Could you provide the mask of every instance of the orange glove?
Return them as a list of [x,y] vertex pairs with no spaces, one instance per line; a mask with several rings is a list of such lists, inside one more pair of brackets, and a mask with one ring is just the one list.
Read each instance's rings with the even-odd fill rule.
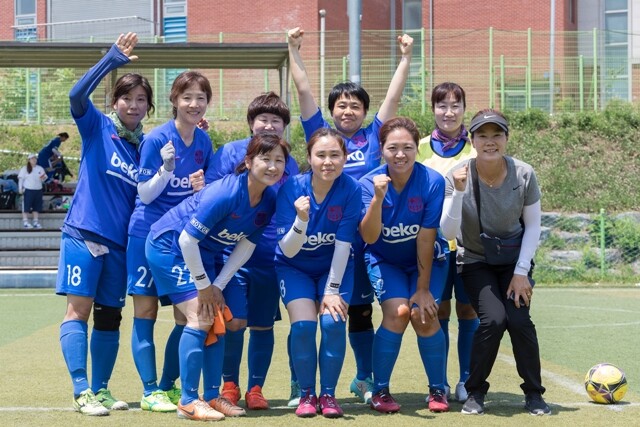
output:
[[226,328],[225,323],[231,321],[233,318],[232,314],[228,306],[225,306],[224,311],[218,310],[215,317],[212,325],[205,340],[205,346],[208,346],[214,344],[218,341],[218,336],[226,334]]

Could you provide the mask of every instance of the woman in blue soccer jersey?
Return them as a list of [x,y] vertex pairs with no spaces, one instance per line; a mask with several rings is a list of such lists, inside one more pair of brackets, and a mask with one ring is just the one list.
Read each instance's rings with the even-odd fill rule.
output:
[[[470,123],[471,140],[477,152],[477,158],[461,162],[446,174],[446,195],[441,222],[442,232],[450,239],[458,237],[464,242],[461,276],[467,294],[481,321],[473,339],[469,377],[464,384],[469,396],[461,409],[463,414],[484,414],[484,398],[490,386],[487,380],[493,367],[504,332],[509,331],[517,372],[524,381],[520,386],[525,395],[525,409],[532,415],[546,415],[552,412],[541,395],[546,391],[542,384],[538,339],[530,314],[530,306],[533,290],[531,277],[533,268],[532,261],[539,241],[541,228],[541,196],[535,172],[530,165],[505,155],[509,132],[508,121],[500,111],[486,108],[475,114]],[[508,252],[509,247],[520,249],[511,251],[514,258],[496,260],[487,256],[493,239],[516,240],[502,246],[501,253]]]
[[[287,142],[275,134],[259,134],[252,138],[243,163],[237,169],[237,174],[229,175],[206,186],[203,190],[188,198],[170,210],[152,226],[146,242],[146,255],[160,297],[167,296],[187,322],[179,343],[182,396],[178,406],[178,417],[205,421],[222,419],[226,416],[244,416],[246,411],[232,405],[219,395],[224,349],[224,335],[218,337],[216,342],[204,345],[215,315],[224,312],[225,302],[222,292],[235,273],[250,257],[264,229],[269,223],[275,209],[276,191],[271,187],[282,179],[289,151]],[[227,247],[235,246],[223,268],[217,273],[214,258]],[[204,388],[203,400],[199,400],[198,389],[201,374],[203,378]]]
[[[277,243],[275,217],[265,230],[252,256],[229,283],[224,292],[225,300],[234,317],[227,325],[227,331],[225,335],[225,354],[223,370],[224,383],[221,395],[236,406],[240,398],[239,376],[244,340],[244,333],[248,325],[250,330],[247,359],[248,363],[248,383],[245,395],[246,406],[249,410],[269,409],[269,403],[264,397],[262,391],[274,351],[274,322],[280,317],[279,306],[280,294],[273,261]],[[290,113],[288,107],[276,93],[268,92],[253,99],[248,108],[247,119],[251,135],[274,133],[281,138],[290,120]],[[250,137],[227,143],[218,149],[213,158],[212,179],[217,180],[234,171],[238,164],[242,162],[246,153]],[[291,176],[298,174],[298,167],[294,158],[289,155],[282,179],[272,187],[277,190]]]
[[181,391],[173,385],[179,375],[178,356],[178,345],[186,320],[176,309],[176,323],[169,337],[165,351],[163,375],[159,384],[157,382],[155,348],[153,333],[158,311],[157,291],[144,254],[145,241],[151,225],[167,211],[193,193],[189,178],[190,174],[202,169],[210,173],[213,154],[212,143],[207,133],[197,127],[203,116],[212,97],[212,91],[208,78],[196,71],[185,71],[174,80],[169,98],[173,106],[173,120],[153,129],[146,137],[140,148],[140,170],[136,206],[129,224],[129,238],[127,250],[128,293],[133,296],[134,316],[131,343],[134,361],[143,385],[143,394],[140,405],[142,410],[161,412],[175,411]]
[[[277,213],[277,231],[279,239],[275,261],[283,302],[287,309],[291,323],[291,341],[296,343],[291,349],[291,359],[302,391],[296,414],[301,417],[315,416],[318,406],[323,416],[330,418],[341,417],[343,413],[335,398],[335,389],[343,363],[346,345],[345,326],[353,283],[353,262],[350,252],[350,247],[355,238],[361,203],[361,191],[357,182],[343,172],[347,154],[344,140],[337,132],[329,128],[322,128],[315,132],[307,146],[307,158],[312,171],[291,178],[282,186],[278,194]],[[319,361],[321,390],[319,400],[316,391],[316,372]],[[318,320],[322,336],[319,353],[315,341]]]
[[[435,121],[435,129],[432,134],[420,141],[418,161],[444,175],[457,163],[475,157],[476,152],[472,145],[463,122],[466,105],[466,95],[462,87],[453,82],[444,82],[434,87],[431,96],[431,106]],[[447,356],[449,351],[449,321],[451,310],[450,302],[455,289],[456,303],[455,307],[458,321],[458,333],[457,346],[459,365],[459,380],[456,385],[454,394],[456,401],[465,402],[468,396],[464,384],[469,375],[472,341],[479,322],[476,314],[465,291],[461,278],[457,271],[459,266],[456,261],[458,252],[455,239],[448,242],[451,250],[449,257],[449,270],[438,312],[440,324],[445,336]],[[449,396],[449,387],[445,371],[445,390]]]
[[[384,100],[373,120],[367,127],[363,127],[370,101],[368,93],[358,84],[350,82],[340,83],[333,87],[328,97],[328,106],[335,129],[345,138],[348,155],[344,172],[357,179],[380,165],[381,149],[378,135],[382,123],[396,115],[409,72],[413,45],[413,40],[409,35],[405,34],[397,39],[400,47],[401,59],[390,83]],[[363,261],[362,242],[358,241],[354,243],[355,274],[354,290],[349,308],[349,340],[355,356],[357,371],[349,389],[366,403],[370,402],[372,382],[372,370],[371,359],[373,338],[372,307],[373,297]],[[304,31],[298,27],[288,31],[288,41],[291,73],[298,93],[301,115],[301,120],[307,141],[317,129],[331,126],[325,119],[314,97],[299,50],[302,45]]]
[[360,225],[360,233],[366,243],[365,254],[370,280],[382,309],[382,323],[376,332],[373,348],[374,393],[371,400],[371,407],[379,412],[390,413],[399,411],[400,406],[389,392],[390,377],[401,346],[402,336],[409,322],[415,330],[422,362],[429,380],[428,408],[433,412],[449,411],[449,407],[444,390],[445,352],[445,338],[437,318],[437,311],[447,273],[447,241],[437,236],[444,195],[444,178],[435,171],[415,162],[419,137],[415,123],[408,118],[398,117],[387,121],[380,130],[383,158],[386,164],[375,169],[361,179],[365,213]]
[[[74,408],[82,414],[107,416],[109,409],[128,409],[127,403],[113,398],[107,385],[118,353],[121,311],[126,299],[126,267],[127,225],[134,207],[138,174],[138,145],[143,137],[141,121],[148,112],[153,109],[152,90],[146,78],[136,74],[125,74],[116,81],[111,100],[112,112],[107,115],[100,112],[90,100],[90,95],[107,74],[137,58],[131,54],[138,40],[135,32],[119,36],[116,42],[102,59],[81,78],[70,91],[70,109],[82,138],[82,155],[76,192],[64,222],[56,287],[56,293],[67,296],[67,310],[60,328],[60,341],[63,355],[72,379],[74,394]],[[90,387],[87,377],[87,322],[93,308],[94,327],[91,336],[92,381]]]

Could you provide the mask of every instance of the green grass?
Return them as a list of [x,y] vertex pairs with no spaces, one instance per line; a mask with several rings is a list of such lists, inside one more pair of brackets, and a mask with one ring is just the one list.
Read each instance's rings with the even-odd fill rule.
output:
[[[640,288],[588,288],[572,287],[552,288],[541,286],[536,288],[532,311],[540,342],[546,400],[551,404],[553,415],[549,417],[531,417],[522,410],[523,401],[507,335],[490,378],[491,387],[487,400],[487,414],[481,417],[460,415],[461,404],[452,401],[450,413],[436,415],[429,412],[424,401],[428,383],[419,359],[414,332],[407,330],[401,352],[392,377],[392,393],[402,405],[401,413],[394,415],[379,415],[347,393],[354,371],[353,357],[349,348],[338,389],[338,397],[345,410],[345,419],[331,421],[318,417],[306,420],[298,420],[291,409],[285,408],[289,382],[286,350],[287,320],[276,324],[276,351],[264,391],[274,409],[262,412],[250,412],[246,418],[227,420],[223,423],[241,426],[328,425],[370,426],[376,423],[393,423],[394,427],[413,426],[424,421],[437,421],[439,425],[560,425],[564,426],[603,425],[635,425],[640,414],[640,365],[638,361],[640,326]],[[1,377],[0,398],[0,426],[43,425],[61,427],[72,424],[113,426],[150,425],[156,426],[197,425],[177,420],[175,414],[151,414],[138,410],[141,388],[130,353],[131,303],[125,308],[119,357],[110,385],[114,395],[129,402],[133,410],[113,413],[108,417],[94,420],[71,411],[71,386],[58,343],[59,323],[65,311],[65,298],[53,296],[53,289],[39,290],[0,290],[0,304],[3,320],[0,342]],[[630,389],[621,405],[598,405],[590,403],[582,385],[585,372],[594,364],[605,361],[616,364],[626,372]],[[170,309],[162,309],[156,327],[156,340],[159,356],[172,325]],[[452,347],[448,370],[450,383],[455,384],[458,372],[455,345],[456,321],[450,323]],[[242,392],[246,386],[246,356],[241,373]],[[379,323],[381,313],[376,309],[374,323]]]

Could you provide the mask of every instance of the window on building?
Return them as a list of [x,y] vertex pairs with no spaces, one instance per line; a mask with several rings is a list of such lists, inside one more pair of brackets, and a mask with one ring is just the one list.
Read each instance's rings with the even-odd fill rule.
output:
[[604,43],[604,63],[601,68],[602,90],[602,95],[605,102],[615,98],[629,100],[629,73],[628,69],[629,65],[628,52],[629,43],[628,20],[628,7],[627,0],[605,0],[604,5],[605,10],[604,15],[605,38]]
[[15,6],[16,16],[27,15],[35,15],[36,11],[36,0],[15,0]]
[[422,28],[422,0],[405,0],[403,6],[403,28],[406,32],[406,30],[416,30]]
[[627,0],[605,0],[605,10],[609,11],[618,10],[624,10],[626,11],[628,7],[627,2]]
[[578,0],[569,0],[568,3],[568,15],[569,21],[572,25],[576,23],[576,21],[577,1]]
[[37,38],[36,23],[36,0],[15,0],[15,27],[14,36],[16,40],[25,41]]
[[186,0],[164,0],[164,10],[165,16],[186,16]]

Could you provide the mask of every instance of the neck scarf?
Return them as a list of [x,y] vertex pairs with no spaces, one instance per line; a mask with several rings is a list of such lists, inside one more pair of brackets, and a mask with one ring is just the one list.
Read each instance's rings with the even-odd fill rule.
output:
[[126,128],[115,111],[112,111],[108,116],[113,122],[116,128],[119,137],[124,139],[138,147],[140,143],[140,140],[143,134],[142,129],[142,125],[140,122],[134,131],[132,131]]
[[432,132],[431,139],[436,140],[442,143],[442,151],[445,152],[455,146],[458,142],[462,141],[465,143],[469,142],[468,133],[464,125],[461,124],[460,131],[457,135],[452,138],[446,135],[437,128]]

